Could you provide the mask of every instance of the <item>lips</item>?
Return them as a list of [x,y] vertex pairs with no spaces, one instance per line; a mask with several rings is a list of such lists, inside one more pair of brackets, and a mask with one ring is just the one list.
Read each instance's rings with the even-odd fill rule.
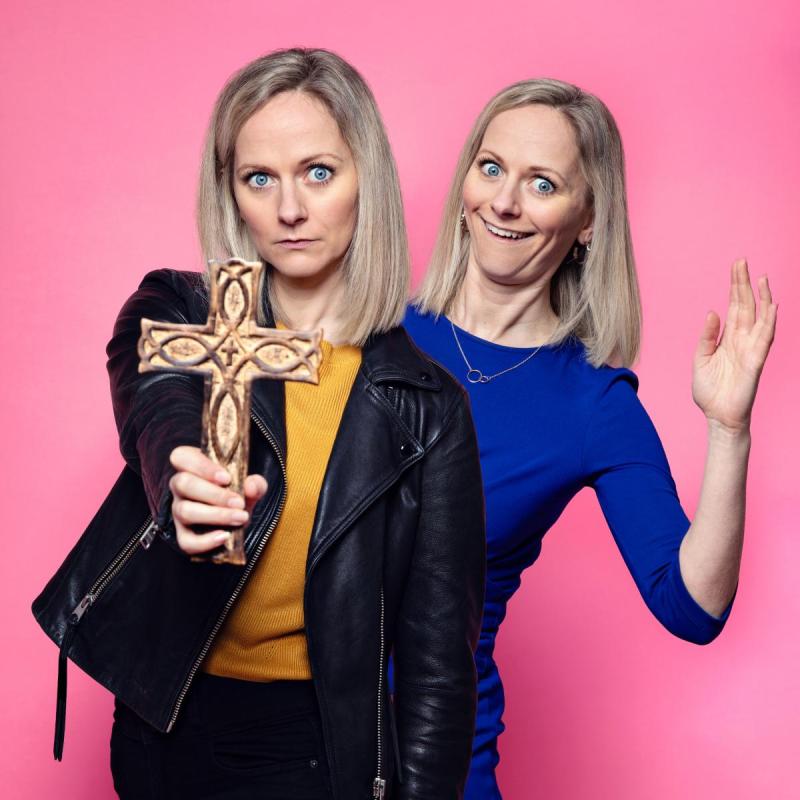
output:
[[481,217],[481,219],[488,232],[496,238],[500,238],[509,241],[519,241],[528,238],[534,234],[514,231],[493,225]]
[[277,244],[288,249],[303,249],[317,241],[314,239],[288,239],[277,242]]

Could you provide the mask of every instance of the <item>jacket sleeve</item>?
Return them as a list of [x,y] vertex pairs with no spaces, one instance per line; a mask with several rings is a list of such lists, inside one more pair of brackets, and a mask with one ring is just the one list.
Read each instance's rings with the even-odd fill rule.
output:
[[108,368],[114,414],[119,436],[121,453],[127,464],[141,476],[151,513],[164,536],[174,544],[174,529],[171,523],[171,494],[168,483],[174,471],[169,462],[169,453],[178,445],[200,446],[203,396],[202,378],[175,372],[151,372],[139,373],[137,344],[141,331],[141,318],[180,323],[189,323],[186,295],[192,290],[178,272],[163,269],[148,273],[137,290],[122,307],[115,324],[112,337],[107,346]]
[[466,395],[459,394],[448,415],[441,433],[424,458],[419,525],[409,575],[398,619],[394,651],[395,703],[400,754],[404,778],[397,795],[400,800],[462,798],[471,757],[477,696],[477,680],[474,655],[479,637],[484,597],[486,548],[483,493],[476,437]]

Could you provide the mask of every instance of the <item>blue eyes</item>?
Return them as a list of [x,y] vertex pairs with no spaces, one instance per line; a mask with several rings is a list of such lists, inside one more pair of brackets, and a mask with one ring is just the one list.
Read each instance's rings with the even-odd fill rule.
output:
[[247,176],[247,184],[253,188],[261,189],[268,185],[269,180],[269,176],[262,172],[256,172]]
[[333,173],[331,169],[322,165],[314,165],[308,173],[313,183],[324,183],[332,177]]
[[[531,183],[535,192],[541,195],[547,195],[555,192],[556,188],[555,184],[548,179],[541,176],[536,176]],[[478,165],[482,174],[490,178],[496,178],[501,176],[502,172],[502,168],[495,162],[488,159],[480,160]]]
[[[316,185],[326,184],[333,177],[334,171],[332,168],[321,164],[312,164],[306,173],[309,183]],[[248,186],[256,190],[261,190],[266,188],[275,182],[274,178],[265,172],[261,171],[253,171],[244,176],[244,180]]]

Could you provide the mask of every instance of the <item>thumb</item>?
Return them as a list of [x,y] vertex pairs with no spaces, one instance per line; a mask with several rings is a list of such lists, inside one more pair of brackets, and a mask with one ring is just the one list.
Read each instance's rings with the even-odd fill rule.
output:
[[720,330],[720,319],[716,312],[710,310],[706,316],[701,334],[696,351],[696,355],[700,357],[708,357],[714,354],[717,348],[717,343]]
[[246,509],[249,513],[255,505],[266,493],[268,488],[266,479],[261,474],[253,474],[246,477],[244,484],[244,492]]

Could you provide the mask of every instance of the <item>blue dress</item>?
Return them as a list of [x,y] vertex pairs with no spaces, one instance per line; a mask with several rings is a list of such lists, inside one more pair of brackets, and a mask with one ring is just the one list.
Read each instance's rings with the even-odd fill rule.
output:
[[[479,700],[472,764],[465,795],[468,800],[499,800],[501,796],[496,782],[497,738],[503,730],[504,691],[493,656],[495,639],[509,600],[520,585],[521,573],[538,558],[543,538],[573,496],[585,486],[593,487],[613,536],[648,608],[671,633],[690,642],[708,643],[720,633],[731,607],[719,619],[705,612],[688,593],[680,573],[678,559],[679,545],[690,524],[681,506],[661,442],[637,395],[638,379],[628,368],[594,367],[585,360],[585,347],[574,338],[555,346],[543,346],[529,362],[485,384],[467,383],[465,362],[458,350],[448,318],[420,313],[410,306],[403,323],[417,346],[450,371],[468,389],[478,438],[485,494],[487,525],[487,585],[483,624],[476,658],[479,680]],[[519,363],[531,350],[498,345],[456,328],[459,340],[471,364],[488,376]]]

